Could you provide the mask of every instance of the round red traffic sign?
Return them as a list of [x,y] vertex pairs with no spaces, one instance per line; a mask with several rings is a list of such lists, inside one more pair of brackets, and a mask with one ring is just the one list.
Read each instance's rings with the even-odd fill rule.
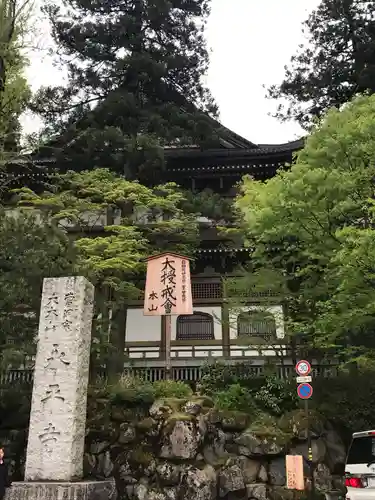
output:
[[297,386],[297,393],[300,399],[310,399],[313,393],[313,387],[308,383],[304,383]]
[[306,376],[310,374],[311,370],[311,366],[309,362],[305,360],[301,360],[298,362],[297,363],[295,368],[298,375],[302,376]]

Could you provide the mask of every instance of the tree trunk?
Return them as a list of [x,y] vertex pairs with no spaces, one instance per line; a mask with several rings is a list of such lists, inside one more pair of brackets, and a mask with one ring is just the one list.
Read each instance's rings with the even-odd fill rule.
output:
[[115,381],[120,378],[124,371],[125,351],[125,340],[126,324],[127,310],[125,306],[113,312],[111,319],[110,342],[112,349],[111,357],[107,366],[107,373],[109,381]]

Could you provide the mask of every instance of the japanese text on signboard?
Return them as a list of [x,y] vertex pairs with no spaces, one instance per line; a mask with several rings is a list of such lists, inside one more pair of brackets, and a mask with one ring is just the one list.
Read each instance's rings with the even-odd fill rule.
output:
[[145,293],[144,310],[144,315],[165,315],[192,314],[192,303],[189,260],[183,257],[172,254],[165,254],[152,258],[148,261]]

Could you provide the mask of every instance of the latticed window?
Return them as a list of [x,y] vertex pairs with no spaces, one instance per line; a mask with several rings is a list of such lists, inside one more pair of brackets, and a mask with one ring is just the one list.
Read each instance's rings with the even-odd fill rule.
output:
[[254,310],[254,311],[243,312],[238,315],[237,322],[237,332],[238,336],[247,336],[264,338],[268,340],[276,338],[276,322],[274,316],[267,312],[258,311]]
[[192,293],[193,299],[222,299],[222,286],[221,282],[196,282],[192,281]]
[[214,340],[214,323],[212,315],[202,312],[194,312],[194,315],[180,315],[177,319],[177,323],[176,340]]

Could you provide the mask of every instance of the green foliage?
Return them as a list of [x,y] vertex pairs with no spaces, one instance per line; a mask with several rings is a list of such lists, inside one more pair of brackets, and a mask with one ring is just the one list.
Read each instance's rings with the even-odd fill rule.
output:
[[25,358],[35,353],[35,332],[37,331],[43,278],[70,275],[74,275],[75,253],[67,236],[53,225],[41,224],[32,213],[21,211],[12,213],[0,211],[0,363],[4,369],[10,365],[15,367],[25,363]]
[[232,199],[225,198],[219,194],[210,189],[205,189],[199,192],[193,191],[184,191],[185,200],[183,203],[183,208],[185,212],[190,213],[188,212],[198,213],[203,217],[207,217],[210,221],[214,221],[220,227],[221,224],[226,225],[235,223],[235,207]]
[[[35,106],[48,122],[48,131],[61,133],[58,141],[53,144],[56,157],[68,158],[85,169],[110,165],[111,169],[125,173],[128,178],[150,180],[156,184],[164,167],[164,146],[201,145],[211,141],[214,128],[220,127],[202,112],[216,114],[216,107],[210,94],[202,81],[208,66],[208,53],[203,35],[209,11],[209,0],[195,0],[179,3],[162,0],[136,3],[126,0],[119,5],[110,3],[100,6],[79,0],[62,9],[59,2],[51,1],[46,8],[53,25],[53,36],[64,61],[69,60],[69,84],[64,88],[46,88],[39,93]],[[89,46],[82,41],[90,39]]]
[[167,380],[158,381],[154,382],[153,386],[155,393],[155,398],[169,398],[173,397],[178,398],[187,398],[192,395],[192,391],[189,385],[181,381]]
[[19,147],[20,131],[19,117],[26,107],[31,95],[29,86],[24,75],[24,69],[28,62],[23,54],[25,42],[25,35],[29,29],[28,24],[32,6],[28,0],[23,1],[15,0],[1,0],[0,5],[0,169],[4,168],[16,155]]
[[[46,217],[65,229],[68,224],[74,224],[80,231],[75,243],[81,258],[81,267],[93,282],[102,287],[108,287],[119,295],[127,298],[137,292],[130,279],[145,269],[143,259],[151,254],[168,250],[190,255],[198,237],[198,226],[196,220],[196,213],[185,213],[181,206],[185,199],[183,194],[174,182],[149,188],[137,182],[129,181],[105,169],[97,169],[79,173],[69,172],[54,179],[54,190],[37,195],[26,188],[20,191],[21,204],[30,205],[41,210]],[[107,224],[102,235],[94,238],[90,235],[101,217],[106,217]]]
[[254,398],[255,402],[264,412],[268,412],[273,415],[281,415],[285,412],[294,409],[298,404],[298,398],[296,392],[295,380],[286,380],[273,376],[267,376],[263,384],[254,394]]
[[279,105],[276,116],[282,119],[296,119],[303,126],[311,125],[312,120],[323,115],[329,108],[347,103],[354,95],[367,91],[374,92],[374,67],[372,62],[375,54],[375,2],[358,0],[321,0],[320,4],[311,14],[303,26],[306,40],[291,59],[291,63],[286,69],[284,80],[280,85],[273,85],[269,90],[269,97],[279,100],[288,100],[288,105]]
[[291,428],[283,429],[280,428],[280,420],[265,413],[259,413],[254,420],[252,420],[248,428],[253,434],[262,438],[265,438],[274,442],[281,446],[290,444],[292,441],[293,433]]
[[254,380],[254,376],[251,370],[251,365],[247,364],[242,364],[230,365],[223,362],[216,362],[214,363],[207,363],[203,368],[201,378],[198,385],[199,393],[211,396],[216,392],[225,390],[228,386],[236,384],[241,380],[243,386],[246,380],[250,382]]
[[253,415],[257,413],[258,409],[255,403],[251,393],[248,389],[243,387],[239,384],[229,385],[224,391],[218,391],[214,396],[215,406],[219,409],[223,410],[238,411]]
[[[146,257],[165,251],[191,255],[198,243],[199,233],[196,213],[183,211],[184,195],[175,183],[170,183],[148,187],[137,182],[128,180],[106,169],[96,169],[91,171],[71,172],[53,178],[53,190],[37,194],[26,188],[17,191],[20,205],[36,208],[44,219],[66,230],[68,225],[75,227],[77,231],[74,243],[78,256],[78,268],[81,274],[86,275],[96,287],[97,293],[96,307],[97,311],[94,326],[99,330],[94,332],[95,350],[93,357],[99,361],[103,353],[102,364],[107,363],[108,369],[114,369],[121,373],[123,365],[124,337],[122,327],[126,304],[130,300],[139,298],[143,292],[145,264]],[[108,335],[109,325],[111,330],[110,345],[103,346],[102,342]]]
[[14,382],[0,387],[0,432],[10,430],[27,428],[29,423],[29,417],[31,406],[32,385],[18,382]]
[[27,443],[27,438],[31,406],[32,384],[26,384],[18,382],[14,382],[0,387],[0,446],[4,447],[6,456],[12,463],[11,471],[10,472],[14,481],[21,481],[23,478],[23,471],[24,459]]
[[[337,355],[342,363],[356,361],[365,366],[373,362],[375,345],[372,333],[375,323],[373,275],[373,236],[374,192],[373,188],[375,144],[372,138],[375,132],[375,96],[357,98],[339,111],[331,111],[308,139],[305,147],[297,157],[296,164],[263,184],[245,177],[237,204],[242,214],[242,228],[252,248],[252,265],[246,278],[248,286],[267,287],[278,294],[286,312],[288,333],[295,335],[311,349],[318,349],[321,355]],[[262,274],[267,277],[267,282],[261,279]]]
[[155,391],[151,383],[137,377],[123,375],[119,380],[114,383],[109,383],[106,388],[107,394],[111,402],[115,404],[124,403],[135,406],[136,405],[151,405],[155,398]]
[[295,384],[291,381],[279,378],[273,375],[258,376],[253,373],[249,364],[243,364],[229,365],[220,362],[212,364],[207,364],[204,368],[199,385],[199,392],[213,397],[215,404],[224,409],[241,411],[253,413],[268,413],[272,415],[280,415],[285,412],[294,409],[298,404],[295,388]]
[[314,382],[314,395],[312,401],[313,405],[322,415],[330,420],[337,428],[341,430],[348,440],[352,433],[359,431],[373,429],[375,428],[375,419],[372,402],[375,395],[375,383],[373,370],[361,374],[349,373],[341,373],[337,377],[327,378],[317,378]]

